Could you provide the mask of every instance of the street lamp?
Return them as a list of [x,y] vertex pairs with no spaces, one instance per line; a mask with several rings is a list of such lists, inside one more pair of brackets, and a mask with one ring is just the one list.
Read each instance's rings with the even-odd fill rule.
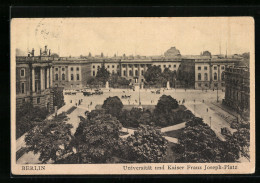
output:
[[218,82],[217,85],[217,102],[219,102],[218,99]]

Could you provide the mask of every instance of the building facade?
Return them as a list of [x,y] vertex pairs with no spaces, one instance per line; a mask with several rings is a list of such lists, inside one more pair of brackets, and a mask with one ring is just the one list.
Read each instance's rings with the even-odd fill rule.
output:
[[201,58],[199,59],[194,59],[195,65],[195,89],[224,89],[225,87],[225,69],[228,67],[233,66],[240,61],[236,59],[226,59],[228,58],[222,59],[205,58]]
[[249,111],[250,105],[250,73],[248,68],[246,67],[230,67],[225,69],[225,83],[226,87],[225,94],[225,98],[222,102],[227,105],[240,112],[243,111]]
[[50,111],[54,110],[53,109],[53,98],[52,85],[53,87],[52,78],[53,78],[52,71],[52,58],[48,56],[43,56],[45,55],[35,57],[34,55],[26,57],[16,57],[16,107],[18,108],[22,106],[26,102],[30,103],[36,107],[46,108]]

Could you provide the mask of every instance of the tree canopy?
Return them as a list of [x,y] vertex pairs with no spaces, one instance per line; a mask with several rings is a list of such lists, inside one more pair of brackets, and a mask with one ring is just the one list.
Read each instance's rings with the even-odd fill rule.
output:
[[123,103],[121,101],[118,96],[113,96],[115,97],[108,97],[104,102],[102,106],[102,108],[106,110],[107,112],[108,113],[115,117],[118,117],[121,112],[123,107]]
[[176,147],[174,151],[180,155],[176,160],[176,162],[187,163],[198,163],[227,162],[235,162],[239,157],[239,148],[237,144],[232,142],[228,140],[226,141],[222,141],[217,137],[215,133],[208,125],[204,123],[202,119],[194,117],[193,119],[186,123],[186,126],[181,134],[179,138],[179,143]]
[[119,131],[122,126],[118,120],[114,117],[109,114],[99,114],[89,119],[82,118],[80,123],[75,134],[75,141],[74,145],[77,150],[77,154],[79,157],[79,163],[105,163],[113,156],[119,151],[119,147],[121,140],[119,136]]
[[39,160],[43,162],[43,163],[47,163],[49,161],[54,161],[54,162],[64,158],[64,156],[70,153],[72,153],[72,149],[70,145],[70,144],[72,137],[70,129],[72,128],[72,125],[66,123],[67,118],[63,115],[58,116],[52,120],[48,120],[41,123],[40,123],[30,131],[28,133],[25,138],[25,140],[27,147],[27,151],[33,151],[36,155],[36,153],[40,153],[40,155]]
[[168,96],[166,95],[162,95],[159,100],[156,106],[155,107],[154,113],[157,114],[166,114],[166,115],[172,112],[173,109],[177,109],[179,106],[179,105],[176,99],[172,98],[169,94]]
[[128,157],[130,161],[135,161],[139,163],[154,163],[161,162],[161,161],[166,154],[167,144],[167,140],[162,136],[161,132],[153,127],[145,125],[141,125],[134,133],[134,134],[130,136],[126,139],[127,149],[127,157]]
[[110,75],[109,71],[105,68],[104,63],[101,68],[98,69],[96,76],[96,78],[104,84],[107,82],[105,81],[108,81]]

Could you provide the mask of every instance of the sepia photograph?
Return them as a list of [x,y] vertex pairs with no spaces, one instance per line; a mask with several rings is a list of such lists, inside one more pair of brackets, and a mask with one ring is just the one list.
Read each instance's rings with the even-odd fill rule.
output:
[[15,18],[11,20],[11,166],[13,175],[71,175],[81,174],[85,175],[96,174],[246,174],[255,172],[255,80],[254,19],[250,17],[182,17],[118,18]]

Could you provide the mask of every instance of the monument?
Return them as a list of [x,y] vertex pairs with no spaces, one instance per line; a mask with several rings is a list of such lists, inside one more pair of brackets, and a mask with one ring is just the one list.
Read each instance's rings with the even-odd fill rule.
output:
[[170,88],[170,84],[168,80],[167,82],[167,90],[171,89]]
[[106,87],[105,85],[106,89],[109,89],[109,83],[110,82],[106,81]]

